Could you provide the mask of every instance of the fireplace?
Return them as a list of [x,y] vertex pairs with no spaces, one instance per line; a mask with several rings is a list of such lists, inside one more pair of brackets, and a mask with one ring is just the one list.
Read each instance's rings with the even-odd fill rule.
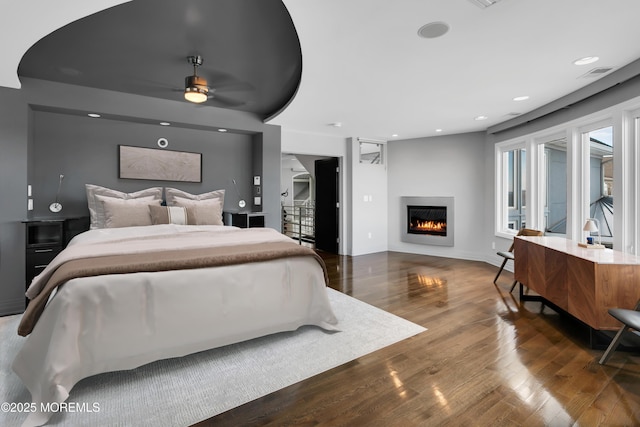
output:
[[410,234],[445,236],[447,235],[447,210],[446,206],[419,206],[407,205],[407,228],[406,232]]
[[433,245],[450,246],[454,246],[453,231],[453,222],[454,218],[453,211],[454,206],[452,197],[401,197],[402,218],[403,217],[401,240],[406,242]]

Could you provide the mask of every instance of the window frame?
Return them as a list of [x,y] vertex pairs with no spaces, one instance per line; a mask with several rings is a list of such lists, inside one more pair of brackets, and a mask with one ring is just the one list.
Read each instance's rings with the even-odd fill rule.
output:
[[567,148],[567,239],[581,241],[587,236],[582,229],[589,212],[588,181],[589,183],[589,151],[583,142],[583,134],[607,126],[613,126],[613,141],[614,181],[613,196],[615,201],[614,218],[614,246],[615,250],[638,255],[640,242],[640,195],[635,195],[640,189],[640,96],[605,109],[561,124],[495,143],[495,204],[494,233],[496,237],[512,238],[516,231],[508,228],[503,188],[505,176],[504,171],[503,153],[512,149],[525,147],[527,152],[527,194],[526,225],[531,228],[544,229],[544,197],[546,193],[542,187],[544,183],[544,143],[555,135],[566,134]]
[[[519,139],[517,140],[507,141],[495,144],[495,158],[496,170],[495,174],[496,192],[496,197],[498,210],[496,211],[495,222],[496,235],[502,237],[511,238],[517,234],[518,230],[514,228],[510,228],[509,213],[508,181],[509,169],[507,153],[517,150],[526,150],[526,141]],[[520,193],[517,196],[514,188],[514,200],[521,197]],[[514,168],[514,177],[518,168]],[[527,161],[530,157],[525,154]],[[514,167],[516,162],[514,157]]]

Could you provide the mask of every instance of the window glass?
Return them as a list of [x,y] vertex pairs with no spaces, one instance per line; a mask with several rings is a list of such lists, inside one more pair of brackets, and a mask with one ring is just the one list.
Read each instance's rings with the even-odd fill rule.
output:
[[360,163],[375,164],[383,164],[383,159],[382,155],[383,151],[383,145],[379,143],[364,142],[360,142],[359,145],[360,150],[359,157]]
[[505,224],[507,229],[518,230],[525,225],[526,210],[525,212],[526,202],[526,150],[519,148],[503,152],[505,169],[504,173],[503,188],[505,195],[504,199],[506,203],[507,215],[507,223]]
[[[586,133],[587,138],[583,138],[588,143],[589,165],[589,178],[588,182],[589,194],[589,217],[597,219],[601,241],[607,247],[613,247],[613,197],[614,179],[613,172],[614,168],[613,157],[613,129],[610,125]],[[598,233],[592,233],[597,237]]]
[[566,137],[562,137],[543,143],[543,153],[544,159],[543,163],[544,171],[541,189],[544,193],[543,195],[544,205],[543,210],[545,234],[551,234],[566,235],[567,215],[567,146]]

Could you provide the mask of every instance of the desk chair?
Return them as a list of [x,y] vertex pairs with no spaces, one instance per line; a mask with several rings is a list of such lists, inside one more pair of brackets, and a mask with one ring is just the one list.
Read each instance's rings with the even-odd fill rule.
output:
[[[515,260],[513,249],[514,250],[515,241],[507,251],[501,251],[497,252],[497,256],[498,255],[504,258],[504,259],[497,274],[494,279],[493,283],[496,284],[498,278],[502,272],[508,260]],[[543,232],[538,230],[523,228],[517,233],[517,236],[542,236]],[[518,282],[514,280],[510,292],[512,292]]]
[[608,313],[623,324],[621,328],[617,333],[603,355],[598,364],[605,364],[616,349],[625,331],[632,329],[635,334],[640,335],[640,301],[638,301],[634,310],[627,309],[613,308],[608,310]]

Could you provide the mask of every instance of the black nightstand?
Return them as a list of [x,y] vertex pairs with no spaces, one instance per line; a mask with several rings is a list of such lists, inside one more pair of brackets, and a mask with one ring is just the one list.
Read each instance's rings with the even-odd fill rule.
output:
[[225,225],[229,225],[244,228],[264,227],[265,223],[264,212],[224,212],[223,217]]
[[37,219],[24,221],[26,232],[26,279],[25,290],[30,285],[33,278],[42,272],[47,265],[64,249],[70,240],[76,235],[89,229],[89,221],[88,217],[80,217],[78,218],[50,219]]
[[29,286],[33,278],[40,273],[63,248],[64,244],[64,220],[35,220],[35,221],[25,221],[26,229],[26,288]]

